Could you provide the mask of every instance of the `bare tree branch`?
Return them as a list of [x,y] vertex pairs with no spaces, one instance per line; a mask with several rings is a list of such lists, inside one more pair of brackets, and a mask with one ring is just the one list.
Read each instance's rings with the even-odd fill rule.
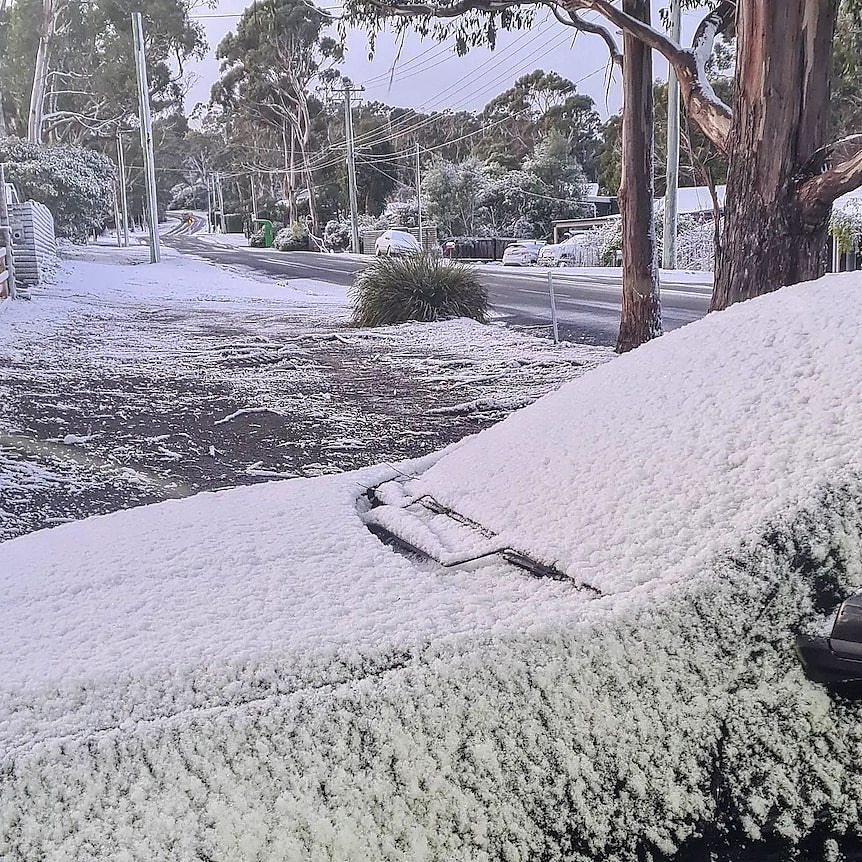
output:
[[626,14],[609,0],[561,0],[566,10],[590,9],[598,12],[615,25],[663,55],[673,67],[677,76],[688,115],[720,150],[727,151],[731,121],[731,110],[716,95],[706,76],[705,67],[713,48],[715,38],[727,28],[733,19],[736,4],[730,0],[724,0],[703,19],[696,32],[693,47],[688,49],[683,48],[657,29]]
[[587,20],[571,10],[561,10],[557,2],[547,2],[543,3],[548,7],[557,20],[564,25],[572,27],[580,31],[600,36],[607,46],[611,62],[620,67],[622,66],[622,54],[612,34],[606,27]]

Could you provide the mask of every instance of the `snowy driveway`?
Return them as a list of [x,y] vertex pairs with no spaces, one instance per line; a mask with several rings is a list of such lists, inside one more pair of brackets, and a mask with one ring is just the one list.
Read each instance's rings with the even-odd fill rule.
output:
[[32,302],[0,308],[0,540],[71,519],[200,491],[300,475],[313,475],[426,453],[488,425],[609,355],[587,347],[556,348],[544,339],[462,321],[428,326],[412,325],[373,331],[349,329],[343,288],[303,281],[255,281],[193,259],[173,257],[156,267],[139,266],[142,250],[130,250],[122,260],[115,249],[89,248],[61,269],[55,286],[36,292]]

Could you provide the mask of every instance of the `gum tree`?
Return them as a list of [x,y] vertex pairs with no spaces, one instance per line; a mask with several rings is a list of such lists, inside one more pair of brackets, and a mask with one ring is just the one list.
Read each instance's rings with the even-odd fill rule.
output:
[[[712,309],[722,309],[735,302],[770,292],[783,286],[823,275],[830,210],[835,199],[862,184],[862,134],[852,134],[831,142],[827,140],[835,29],[839,0],[722,0],[707,14],[697,28],[691,48],[685,48],[608,0],[567,0],[570,10],[595,10],[632,38],[661,53],[676,70],[688,116],[729,160],[728,189],[722,241],[718,256]],[[737,49],[734,79],[734,110],[716,96],[704,73],[717,35],[735,27]],[[853,27],[859,27],[859,2],[843,3]]]

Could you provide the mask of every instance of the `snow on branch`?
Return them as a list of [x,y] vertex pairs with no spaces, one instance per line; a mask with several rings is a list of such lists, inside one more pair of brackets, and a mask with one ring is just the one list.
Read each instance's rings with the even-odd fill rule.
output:
[[806,222],[815,225],[822,221],[833,201],[842,195],[862,185],[862,134],[856,134],[842,139],[822,148],[815,153],[801,173],[802,181],[797,194]]

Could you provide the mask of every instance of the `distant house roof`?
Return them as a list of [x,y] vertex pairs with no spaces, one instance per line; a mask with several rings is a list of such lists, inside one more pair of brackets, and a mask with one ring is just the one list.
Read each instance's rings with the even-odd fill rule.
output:
[[[708,187],[703,186],[695,187],[682,187],[678,189],[678,214],[686,214],[711,213],[713,208],[712,201]],[[716,190],[720,208],[724,208],[726,185],[717,185]],[[657,198],[656,203],[656,208],[664,208],[664,198]]]
[[839,210],[849,208],[855,209],[862,207],[862,188],[857,188],[836,199],[832,207]]

